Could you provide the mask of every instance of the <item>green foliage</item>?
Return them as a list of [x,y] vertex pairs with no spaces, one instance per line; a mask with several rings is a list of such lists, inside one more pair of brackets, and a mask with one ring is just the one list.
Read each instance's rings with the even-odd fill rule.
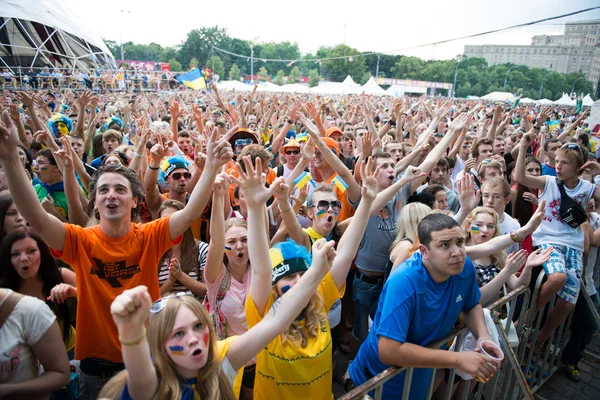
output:
[[270,81],[270,76],[266,68],[263,66],[262,68],[261,66],[258,72],[257,75],[259,81]]
[[302,74],[299,67],[298,66],[294,66],[291,70],[288,76],[288,83],[295,83],[300,82],[302,75]]
[[309,85],[310,87],[314,87],[318,85],[321,79],[321,77],[320,77],[317,69],[311,69],[309,72],[308,77]]
[[171,72],[172,71],[178,72],[182,71],[182,67],[180,63],[174,58],[171,59],[167,61],[170,65]]
[[196,59],[195,57],[190,60],[189,67],[190,69],[195,68],[201,67],[200,66],[200,64],[197,58]]
[[360,81],[367,71],[365,60],[359,51],[346,45],[337,45],[327,51],[326,58],[344,57],[351,56],[350,58],[344,59],[321,61],[321,72],[326,71],[328,77],[336,81],[343,81],[348,74],[356,81]]
[[210,68],[213,74],[216,73],[221,77],[225,77],[225,67],[223,62],[219,56],[215,55],[210,58],[209,58],[208,62],[206,66]]
[[239,81],[240,79],[241,73],[239,68],[236,64],[232,64],[231,69],[230,67],[228,79],[234,81]]
[[284,76],[285,78],[284,71],[282,70],[278,70],[276,76],[274,80],[274,83],[278,85],[283,85],[284,83]]

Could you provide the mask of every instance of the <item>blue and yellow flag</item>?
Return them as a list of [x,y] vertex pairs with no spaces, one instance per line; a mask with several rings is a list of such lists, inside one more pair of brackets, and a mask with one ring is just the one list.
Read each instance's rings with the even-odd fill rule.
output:
[[198,67],[186,73],[178,76],[176,78],[179,82],[185,86],[195,90],[206,89],[206,83],[202,73]]

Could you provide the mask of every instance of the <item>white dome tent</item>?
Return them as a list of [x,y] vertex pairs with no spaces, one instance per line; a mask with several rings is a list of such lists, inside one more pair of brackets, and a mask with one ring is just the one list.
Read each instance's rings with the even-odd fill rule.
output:
[[583,107],[584,106],[589,106],[591,107],[594,103],[594,101],[588,93],[582,100]]
[[117,67],[114,58],[100,36],[94,31],[79,17],[73,14],[71,10],[59,1],[55,0],[0,0],[0,65],[11,69],[18,66],[23,67],[36,67],[45,66],[61,68]]
[[367,94],[381,96],[388,95],[388,93],[378,85],[373,77],[369,77],[371,78],[360,88]]
[[480,98],[482,100],[497,102],[503,102],[508,101],[512,102],[516,99],[515,98],[513,94],[508,92],[492,92],[490,93],[485,95]]

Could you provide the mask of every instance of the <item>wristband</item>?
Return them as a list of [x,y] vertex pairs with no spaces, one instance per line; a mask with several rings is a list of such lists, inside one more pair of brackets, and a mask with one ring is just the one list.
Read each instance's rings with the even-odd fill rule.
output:
[[149,164],[148,168],[151,170],[158,170],[161,168],[159,167],[151,167]]
[[289,125],[293,125],[293,120],[292,119],[288,119],[287,122]]
[[143,156],[139,153],[136,151],[135,153],[134,151],[134,156],[138,158],[143,158]]
[[282,210],[279,208],[280,213],[284,213],[289,211],[293,208],[289,207],[288,209],[284,210]]
[[512,230],[514,231],[511,231],[509,235],[510,235],[511,239],[515,242],[519,243],[523,242],[524,239],[517,235],[516,230]]
[[133,341],[129,342],[127,342],[123,341],[121,337],[119,335],[119,340],[122,346],[134,346],[139,345],[146,335],[146,329],[144,326],[142,336],[137,339]]

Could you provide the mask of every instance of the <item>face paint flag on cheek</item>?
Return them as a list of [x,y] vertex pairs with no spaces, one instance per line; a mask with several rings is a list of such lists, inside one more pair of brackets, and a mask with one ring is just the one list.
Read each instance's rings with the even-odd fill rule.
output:
[[169,348],[172,354],[175,355],[184,355],[184,350],[183,346],[169,346]]
[[230,252],[232,250],[231,247],[225,246],[224,247],[226,252]]
[[325,216],[326,212],[325,210],[321,210],[317,211],[316,215],[318,218],[323,217]]
[[480,228],[476,226],[472,226],[471,229],[471,233],[475,234],[479,234],[480,230]]
[[208,331],[204,333],[203,338],[205,346],[208,346],[208,344],[210,337],[210,332]]

